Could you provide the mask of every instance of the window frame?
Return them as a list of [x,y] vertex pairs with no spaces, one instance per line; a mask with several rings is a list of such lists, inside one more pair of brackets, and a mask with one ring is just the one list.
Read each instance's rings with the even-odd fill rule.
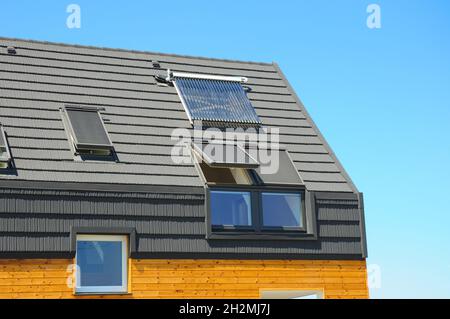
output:
[[277,150],[280,153],[282,153],[286,154],[288,161],[289,159],[289,164],[291,165],[298,180],[297,182],[293,182],[289,181],[289,182],[284,181],[280,182],[265,182],[260,173],[257,172],[257,169],[252,170],[251,174],[254,181],[259,185],[266,185],[271,186],[269,185],[286,186],[294,186],[303,185],[305,184],[303,180],[303,179],[295,166],[295,165],[290,153],[285,146],[279,146]]
[[[210,142],[206,141],[201,141],[201,143],[197,143],[194,141],[192,141],[191,146],[192,150],[196,155],[200,159],[208,165],[213,168],[235,168],[252,169],[256,168],[260,166],[259,162],[249,154],[247,150],[237,143],[235,143],[228,141],[223,141],[219,142],[213,141]],[[205,145],[215,145],[225,147],[225,144],[235,148],[240,151],[252,161],[252,163],[235,163],[219,162],[212,158],[203,149],[199,147],[199,144],[202,144],[202,148]]]
[[128,292],[128,262],[129,256],[128,251],[129,243],[129,239],[127,235],[116,235],[94,234],[77,234],[76,236],[75,245],[77,246],[78,241],[121,241],[122,265],[122,286],[80,286],[81,280],[81,272],[78,268],[78,253],[75,247],[75,264],[77,269],[75,279],[75,285],[74,289],[76,294],[122,294]]
[[10,154],[10,149],[6,134],[6,133],[2,124],[0,122],[0,133],[2,138],[4,142],[4,145],[0,145],[0,147],[6,148],[5,149],[5,154],[4,156],[0,156],[0,163],[4,163],[5,167],[0,167],[0,169],[6,169],[10,168],[11,163],[12,159],[11,152]]
[[[218,186],[232,187],[241,186],[251,186],[254,179],[251,172],[247,169],[238,167],[230,167],[232,168],[222,167],[225,169],[239,169],[243,170],[243,174],[244,174],[246,179],[248,180],[249,184],[220,183],[210,182],[205,175],[200,163],[201,159],[199,154],[195,150],[191,143],[191,145],[185,147],[189,147],[189,153],[192,161],[199,175],[205,186],[205,187],[209,185],[213,187]],[[211,169],[216,169],[219,167],[211,167]],[[209,166],[205,161],[204,164]]]
[[[63,123],[67,133],[69,140],[70,147],[74,155],[82,157],[102,158],[115,157],[115,149],[110,137],[110,136],[100,112],[106,110],[103,108],[82,106],[76,105],[63,105],[65,106],[60,108],[61,115],[63,119]],[[109,144],[101,144],[79,143],[76,136],[74,129],[67,110],[73,110],[87,112],[92,112],[96,113],[105,133],[108,140]],[[98,151],[100,152],[105,151],[109,151],[109,153],[104,155],[103,154],[87,153],[82,152],[84,151]]]
[[[276,288],[272,289],[260,289],[260,299],[324,299],[325,292],[323,288],[317,289],[293,289]],[[313,296],[317,298],[307,298]]]
[[[307,201],[307,197],[311,195],[304,187],[295,187],[284,186],[280,187],[274,186],[270,187],[266,186],[241,186],[243,185],[217,186],[211,187],[206,184],[205,191],[206,227],[207,228],[206,235],[206,239],[237,239],[241,240],[246,239],[253,240],[268,239],[293,240],[297,239],[302,240],[317,239],[316,231],[314,206],[311,199]],[[212,225],[211,197],[210,195],[211,191],[226,191],[251,192],[251,211],[253,224],[251,227],[245,226],[222,227],[216,225]],[[302,220],[302,227],[263,227],[262,194],[264,192],[283,193],[297,193],[301,194]],[[307,219],[309,214],[310,221]]]

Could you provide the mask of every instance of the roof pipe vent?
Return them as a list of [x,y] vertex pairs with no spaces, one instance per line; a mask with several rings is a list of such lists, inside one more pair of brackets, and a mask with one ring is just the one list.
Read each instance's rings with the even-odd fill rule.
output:
[[152,66],[155,68],[160,68],[160,64],[159,61],[154,60],[153,62],[152,60]]
[[172,82],[173,80],[173,72],[169,69],[167,69],[167,74],[166,81],[168,82]]
[[10,54],[14,54],[12,55],[16,54],[16,48],[12,46],[8,46],[7,49],[7,53]]
[[167,76],[162,74],[158,74],[154,76],[156,81],[156,84],[162,86],[167,86],[171,85],[171,78],[170,74],[171,74],[170,70],[168,70]]

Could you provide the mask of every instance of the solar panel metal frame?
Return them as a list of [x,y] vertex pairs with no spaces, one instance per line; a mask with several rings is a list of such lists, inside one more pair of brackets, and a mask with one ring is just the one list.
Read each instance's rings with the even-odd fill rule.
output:
[[12,157],[11,156],[11,155],[8,142],[6,138],[6,135],[2,124],[0,124],[0,148],[4,148],[6,156],[5,155],[1,155],[0,158],[0,162],[5,163],[10,163]]
[[220,76],[196,74],[174,73],[172,79],[175,88],[191,124],[194,124],[194,121],[199,121],[223,123],[237,123],[247,125],[253,125],[258,127],[262,125],[262,123],[249,99],[246,95],[243,88],[241,87],[243,93],[248,102],[248,106],[243,104],[237,99],[234,101],[235,105],[239,105],[244,111],[247,107],[248,112],[254,114],[249,115],[249,119],[245,120],[217,118],[211,117],[206,117],[194,116],[188,101],[187,101],[182,89],[177,82],[177,79],[187,80],[208,81],[214,81],[218,83],[238,83],[245,82],[247,79],[243,77],[234,77]]
[[[100,111],[105,109],[102,108],[73,105],[65,105],[62,109],[63,113],[66,118],[66,123],[67,123],[70,135],[73,141],[74,146],[76,150],[108,150],[113,151],[114,147],[107,130],[103,120],[100,114]],[[78,140],[69,115],[67,111],[71,111],[70,110],[96,113],[109,143],[108,144],[92,143],[80,143]]]
[[[210,143],[204,142],[198,143],[192,142],[192,147],[195,152],[211,167],[224,168],[238,168],[253,169],[259,167],[259,162],[252,157],[245,149],[238,145],[234,143],[229,143],[225,142],[223,143],[214,142]],[[212,158],[200,148],[198,144],[202,144],[202,146],[206,144],[210,144],[225,145],[236,147],[239,151],[243,152],[245,156],[249,158],[253,163],[247,163],[237,162],[233,163],[227,162],[220,162]]]
[[201,79],[205,79],[223,81],[228,81],[246,83],[249,79],[245,77],[235,76],[226,76],[218,75],[204,74],[194,73],[174,72],[170,72],[170,70],[168,70],[169,76],[169,78],[173,80],[173,78],[179,77],[182,78]]

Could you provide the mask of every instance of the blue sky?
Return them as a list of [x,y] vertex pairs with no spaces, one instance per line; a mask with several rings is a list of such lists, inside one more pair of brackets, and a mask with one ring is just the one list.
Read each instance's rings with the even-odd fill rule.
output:
[[[298,1],[83,1],[15,1],[3,1],[0,5],[0,36],[203,56],[279,63],[317,124],[359,189],[365,196],[369,256],[368,263],[381,266],[381,288],[371,290],[373,298],[450,298],[450,213],[449,209],[450,187],[450,70],[450,2],[417,0],[376,1],[350,0],[328,1],[322,0]],[[66,28],[66,8],[71,2],[81,6],[81,29]],[[371,2],[381,6],[381,29],[368,29],[366,8]]]

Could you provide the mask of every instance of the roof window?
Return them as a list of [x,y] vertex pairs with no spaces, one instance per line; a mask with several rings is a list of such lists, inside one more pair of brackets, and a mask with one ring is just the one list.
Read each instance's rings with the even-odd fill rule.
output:
[[107,156],[114,154],[114,147],[110,139],[103,121],[101,117],[99,108],[88,107],[69,105],[67,105],[61,109],[66,128],[73,144],[75,155],[82,155]]
[[260,165],[254,158],[239,145],[235,143],[216,143],[212,142],[210,143],[202,142],[200,143],[193,143],[193,149],[201,158],[207,164],[212,167],[242,168],[256,168]]
[[219,143],[211,142],[209,143],[192,143],[192,149],[194,157],[202,174],[206,184],[217,185],[227,185],[234,184],[238,185],[285,186],[296,186],[304,184],[294,164],[287,151],[283,149],[274,148],[260,149],[250,148],[247,144],[244,148],[237,144]]
[[10,167],[11,160],[11,156],[8,143],[7,141],[5,132],[3,127],[0,123],[0,169],[5,169]]

